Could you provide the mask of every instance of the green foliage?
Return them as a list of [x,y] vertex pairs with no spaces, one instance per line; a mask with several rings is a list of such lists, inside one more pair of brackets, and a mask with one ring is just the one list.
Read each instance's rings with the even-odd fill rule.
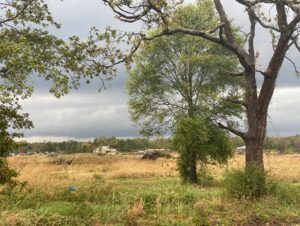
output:
[[[229,76],[226,80],[222,77],[226,71],[235,71],[237,67],[237,62],[230,52],[208,41],[191,36],[177,34],[169,37],[160,37],[149,42],[144,43],[135,59],[135,68],[131,70],[127,85],[128,89],[130,113],[132,120],[141,127],[141,133],[147,135],[171,133],[175,136],[174,140],[176,149],[180,152],[179,168],[181,177],[185,180],[196,182],[196,171],[198,159],[202,164],[215,163],[223,163],[231,153],[226,135],[217,129],[212,122],[224,119],[239,117],[242,110],[240,106],[229,104],[224,100],[224,96],[233,99],[239,99],[239,93],[241,86],[241,80]],[[203,27],[213,27],[217,25],[218,21],[211,1],[201,1],[196,5],[180,6],[174,16],[171,26],[177,27],[181,26],[192,29],[203,29]],[[159,31],[155,30],[149,33],[154,35]]]
[[279,136],[275,137],[267,137],[265,140],[264,144],[264,148],[269,150],[273,150],[281,154],[287,154],[296,153],[300,153],[300,135],[294,135],[296,136],[282,137]]
[[[130,99],[129,100],[130,114],[133,121],[141,127],[141,132],[146,135],[161,134],[172,131],[174,128],[175,122],[174,118],[180,114],[187,114],[191,112],[195,115],[209,115],[211,119],[222,119],[229,115],[234,116],[239,115],[240,109],[235,105],[229,104],[222,99],[220,94],[228,93],[231,99],[238,99],[239,79],[229,76],[225,81],[222,76],[228,71],[235,71],[237,66],[237,62],[229,52],[218,46],[202,39],[195,37],[178,34],[168,37],[162,37],[155,39],[150,42],[145,42],[141,47],[138,54],[134,58],[135,68],[131,70],[127,86]],[[196,6],[187,6],[179,9],[174,19],[174,26],[181,24],[190,28],[201,29],[204,27],[213,27],[217,25],[217,18],[214,13],[211,1],[202,1]],[[158,31],[151,31],[155,34]]]
[[109,146],[116,149],[121,152],[129,152],[147,149],[153,149],[157,148],[168,149],[170,148],[170,143],[171,143],[169,139],[159,138],[152,139],[144,138],[124,139],[119,139],[115,137],[99,137],[94,140],[93,145],[94,147],[105,146]]
[[[27,113],[21,113],[22,108],[18,102],[19,98],[24,99],[29,95],[27,92],[23,93],[19,90],[16,90],[14,86],[12,85],[1,84],[1,75],[0,78],[0,156],[4,157],[5,156],[16,147],[13,139],[16,137],[20,137],[23,135],[15,131],[18,129],[28,129],[32,127],[32,123],[29,119]],[[13,129],[13,132],[9,132],[9,129]]]
[[14,178],[18,176],[18,173],[12,169],[10,169],[8,165],[6,160],[0,158],[0,185],[9,184],[14,184],[16,183],[14,179]]
[[[282,154],[287,154],[300,153],[300,135],[295,135],[293,136],[289,136],[285,137],[279,136],[273,137],[275,136],[266,137],[264,142],[264,146],[263,147],[265,152],[276,152]],[[230,140],[235,148],[240,146],[244,146],[245,144],[241,137],[232,137]]]
[[253,165],[249,165],[251,166],[246,166],[245,169],[238,169],[226,172],[224,180],[224,185],[226,190],[229,195],[239,198],[253,198],[260,197],[266,194],[267,190],[265,184],[266,176],[264,170],[260,167],[262,166]]
[[81,142],[70,140],[71,141],[55,142],[29,143],[23,142],[19,142],[14,148],[12,145],[10,151],[21,151],[27,153],[37,153],[54,152],[58,151],[64,153],[90,153],[96,148],[100,146],[109,146],[116,149],[121,152],[132,152],[140,150],[149,149],[171,149],[171,139],[159,138],[153,139],[143,138],[125,139],[121,139],[114,137],[99,137],[95,138],[93,142]]
[[216,126],[200,118],[193,117],[193,118],[188,117],[184,117],[177,120],[177,124],[176,129],[174,135],[173,142],[175,149],[179,151],[180,155],[180,159],[178,161],[179,170],[181,178],[185,181],[189,181],[193,178],[190,178],[191,174],[191,167],[196,166],[199,161],[203,168],[203,171],[206,164],[219,164],[226,163],[228,158],[232,155],[232,149],[230,145],[229,140],[226,134]]

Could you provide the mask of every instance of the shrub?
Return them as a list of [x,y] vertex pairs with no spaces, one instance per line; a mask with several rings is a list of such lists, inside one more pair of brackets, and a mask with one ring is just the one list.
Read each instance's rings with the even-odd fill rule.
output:
[[18,176],[18,173],[12,169],[10,169],[8,165],[6,160],[4,159],[0,159],[0,185],[9,184],[14,184],[17,182],[13,179]]
[[265,194],[266,194],[265,177],[266,177],[264,171],[261,167],[253,165],[252,166],[248,166],[244,169],[237,169],[230,171],[225,172],[224,184],[226,191],[229,195],[239,198],[252,198],[259,197]]
[[[266,178],[266,176],[260,168],[252,166],[252,167],[245,170],[239,169],[232,170],[225,173],[224,184],[227,194],[234,197],[239,198],[255,198],[259,197],[263,195],[270,195],[276,197],[280,203],[281,202],[289,204],[295,203],[300,203],[300,186],[293,185],[280,182],[274,180],[270,178]],[[265,183],[262,189],[258,183]]]

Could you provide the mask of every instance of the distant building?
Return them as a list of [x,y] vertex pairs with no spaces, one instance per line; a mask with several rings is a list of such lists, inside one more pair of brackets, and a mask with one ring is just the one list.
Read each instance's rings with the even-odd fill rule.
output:
[[235,150],[235,151],[237,154],[241,154],[245,153],[246,147],[247,146],[239,146],[241,147],[237,147]]
[[118,151],[115,149],[108,146],[102,146],[100,147],[99,147],[93,150],[93,153],[102,154],[109,154],[113,155],[117,154]]

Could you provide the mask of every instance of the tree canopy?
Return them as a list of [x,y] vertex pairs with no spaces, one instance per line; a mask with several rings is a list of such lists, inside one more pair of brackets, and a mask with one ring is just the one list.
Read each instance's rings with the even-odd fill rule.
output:
[[[231,53],[223,48],[204,40],[198,39],[194,37],[178,34],[170,37],[161,37],[149,42],[145,42],[140,48],[134,59],[134,67],[130,72],[129,79],[127,83],[128,91],[130,97],[129,102],[130,111],[133,121],[141,125],[143,133],[147,135],[169,131],[170,132],[174,126],[175,118],[179,115],[196,115],[208,118],[215,122],[221,121],[226,117],[239,117],[240,110],[238,106],[232,104],[228,99],[238,99],[242,88],[242,81],[240,78],[230,77],[226,80],[221,78],[230,70],[234,71],[237,67],[237,61]],[[217,23],[217,19],[214,13],[212,5],[209,0],[196,6],[191,5],[180,8],[177,12],[175,20],[177,24],[181,24],[199,29],[202,27],[212,26]],[[155,30],[151,34],[159,31]]]
[[[226,134],[219,130],[216,123],[230,117],[239,117],[240,109],[225,100],[229,99],[238,99],[242,87],[239,78],[232,78],[225,81],[222,77],[226,70],[236,70],[237,62],[230,52],[225,49],[207,41],[178,34],[169,37],[160,37],[152,41],[143,44],[134,58],[135,67],[131,71],[128,82],[129,102],[130,112],[133,120],[142,126],[142,132],[147,135],[160,134],[166,132],[174,136],[175,148],[180,152],[179,168],[183,179],[192,182],[197,182],[196,167],[198,160],[204,165],[210,163],[224,163],[231,154],[231,150]],[[174,23],[197,28],[211,26],[217,23],[214,11],[210,0],[204,2],[179,8],[174,19]],[[153,33],[158,32],[154,29]]]

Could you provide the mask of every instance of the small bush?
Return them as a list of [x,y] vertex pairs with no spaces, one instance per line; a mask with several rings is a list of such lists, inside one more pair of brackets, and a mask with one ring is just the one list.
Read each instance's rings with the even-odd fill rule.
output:
[[[255,168],[243,170],[235,170],[226,172],[224,182],[225,188],[228,195],[240,198],[254,198],[259,197],[263,195],[270,195],[275,197],[281,202],[289,204],[295,204],[300,203],[300,187],[293,185],[280,182],[270,179],[266,179],[265,173],[262,172],[262,170],[254,167]],[[262,188],[260,183],[264,183]]]
[[244,169],[237,169],[230,171],[225,172],[224,184],[226,191],[229,195],[239,198],[251,198],[260,197],[266,194],[265,177],[266,177],[264,171],[261,167],[253,165],[254,166],[248,166]]

